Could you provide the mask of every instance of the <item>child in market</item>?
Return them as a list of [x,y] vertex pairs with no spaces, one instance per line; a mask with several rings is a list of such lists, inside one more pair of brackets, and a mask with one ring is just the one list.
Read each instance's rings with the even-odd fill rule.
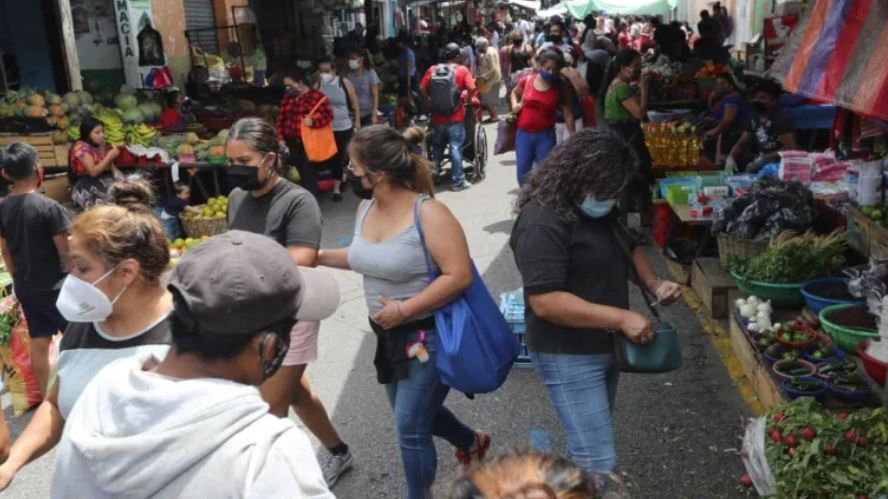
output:
[[167,200],[160,217],[164,223],[169,239],[174,240],[183,236],[183,232],[179,221],[179,217],[184,211],[200,212],[197,208],[190,206],[191,195],[190,186],[177,182],[174,187],[175,195]]
[[31,339],[31,359],[34,375],[44,396],[49,375],[49,352],[52,335],[66,329],[68,324],[57,310],[56,305],[62,283],[67,275],[69,215],[60,204],[38,192],[43,180],[43,170],[38,161],[38,153],[32,146],[22,143],[13,143],[0,152],[0,166],[4,178],[12,183],[8,195],[0,205],[0,248],[8,271],[13,278],[15,295],[20,303],[29,327]]

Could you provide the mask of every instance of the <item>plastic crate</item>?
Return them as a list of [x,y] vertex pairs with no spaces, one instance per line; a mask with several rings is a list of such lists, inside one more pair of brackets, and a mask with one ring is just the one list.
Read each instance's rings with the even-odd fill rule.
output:
[[502,293],[500,296],[500,310],[513,332],[518,337],[520,348],[519,354],[514,363],[514,367],[530,368],[532,364],[526,344],[525,339],[526,327],[524,315],[525,311],[525,307],[523,295],[523,287],[513,291]]
[[713,175],[703,175],[694,177],[700,187],[708,187],[726,185],[726,176],[723,174],[717,174]]
[[694,183],[674,184],[667,185],[666,189],[665,198],[670,204],[677,205],[687,205],[698,188],[695,181]]
[[673,186],[689,185],[695,188],[699,185],[696,177],[674,177],[672,178],[663,178],[659,180],[660,195],[663,199],[667,199],[667,195],[670,188]]

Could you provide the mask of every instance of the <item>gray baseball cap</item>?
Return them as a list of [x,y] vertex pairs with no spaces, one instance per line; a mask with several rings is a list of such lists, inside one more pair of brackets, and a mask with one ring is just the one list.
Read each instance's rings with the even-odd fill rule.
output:
[[189,314],[201,331],[217,334],[245,334],[259,331],[289,318],[307,321],[319,321],[332,315],[338,306],[340,298],[338,285],[332,274],[316,269],[297,267],[286,249],[267,236],[243,231],[233,230],[210,238],[187,252],[172,272],[168,288],[179,295],[189,309]]

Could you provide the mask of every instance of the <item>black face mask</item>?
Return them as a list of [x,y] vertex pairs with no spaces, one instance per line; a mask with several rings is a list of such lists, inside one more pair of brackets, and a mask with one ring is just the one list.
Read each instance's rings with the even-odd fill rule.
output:
[[261,166],[258,167],[245,165],[232,165],[225,169],[236,187],[239,187],[244,190],[253,191],[261,189],[267,184],[271,177],[270,175],[263,181],[259,181],[259,171]]
[[373,188],[368,188],[363,185],[363,179],[367,176],[358,176],[350,172],[349,171],[348,177],[349,185],[357,197],[361,199],[368,200],[373,197]]
[[[263,381],[267,380],[275,374],[281,366],[288,351],[289,342],[284,339],[282,335],[275,332],[268,332],[263,334],[259,344],[259,351],[260,361],[262,365],[263,373]],[[272,359],[266,359],[263,354],[268,344],[274,338],[276,339],[277,351]]]
[[559,44],[563,41],[561,36],[554,35],[550,34],[546,36],[547,41],[552,43]]
[[523,40],[519,39],[515,39],[517,40],[513,40],[512,43],[516,47],[521,45]]
[[759,114],[765,114],[769,111],[769,107],[766,103],[759,101],[752,101],[750,105],[753,110],[754,111]]

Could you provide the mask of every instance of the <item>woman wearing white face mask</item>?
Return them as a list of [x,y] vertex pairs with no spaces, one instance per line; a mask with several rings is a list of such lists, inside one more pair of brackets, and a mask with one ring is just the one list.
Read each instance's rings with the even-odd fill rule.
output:
[[641,283],[663,303],[670,303],[681,295],[677,284],[657,278],[643,249],[634,245],[615,208],[616,202],[628,184],[637,160],[631,148],[620,137],[605,129],[583,129],[551,152],[544,167],[532,174],[518,197],[518,217],[509,242],[523,281],[527,314],[527,342],[535,370],[550,391],[550,397],[567,435],[567,457],[595,476],[602,494],[616,463],[612,418],[618,375],[614,362],[612,330],[634,342],[645,343],[655,338],[650,319],[629,309],[629,280],[634,266]]
[[364,126],[379,124],[378,112],[379,108],[379,87],[381,82],[375,70],[369,67],[363,51],[356,49],[349,53],[349,71],[347,75],[348,80],[353,84],[359,101],[360,111],[360,123]]
[[69,240],[71,265],[70,273],[63,285],[57,304],[60,312],[71,323],[65,333],[60,346],[57,378],[26,428],[12,446],[8,460],[0,466],[0,490],[6,489],[20,468],[49,451],[59,442],[66,418],[83,389],[102,368],[116,359],[148,352],[161,357],[165,355],[170,339],[167,318],[172,309],[172,298],[161,282],[161,275],[169,265],[169,250],[164,230],[158,219],[145,206],[133,204],[126,206],[99,206],[80,214],[72,223]]
[[[332,126],[338,151],[325,165],[331,170],[334,181],[334,190],[332,198],[334,202],[342,202],[341,185],[347,160],[347,148],[355,129],[361,127],[359,102],[353,84],[347,79],[335,74],[331,58],[324,57],[318,61],[318,70],[320,77],[320,85],[319,89],[329,100],[334,115]],[[355,117],[353,122],[349,114],[350,108],[352,109]]]

